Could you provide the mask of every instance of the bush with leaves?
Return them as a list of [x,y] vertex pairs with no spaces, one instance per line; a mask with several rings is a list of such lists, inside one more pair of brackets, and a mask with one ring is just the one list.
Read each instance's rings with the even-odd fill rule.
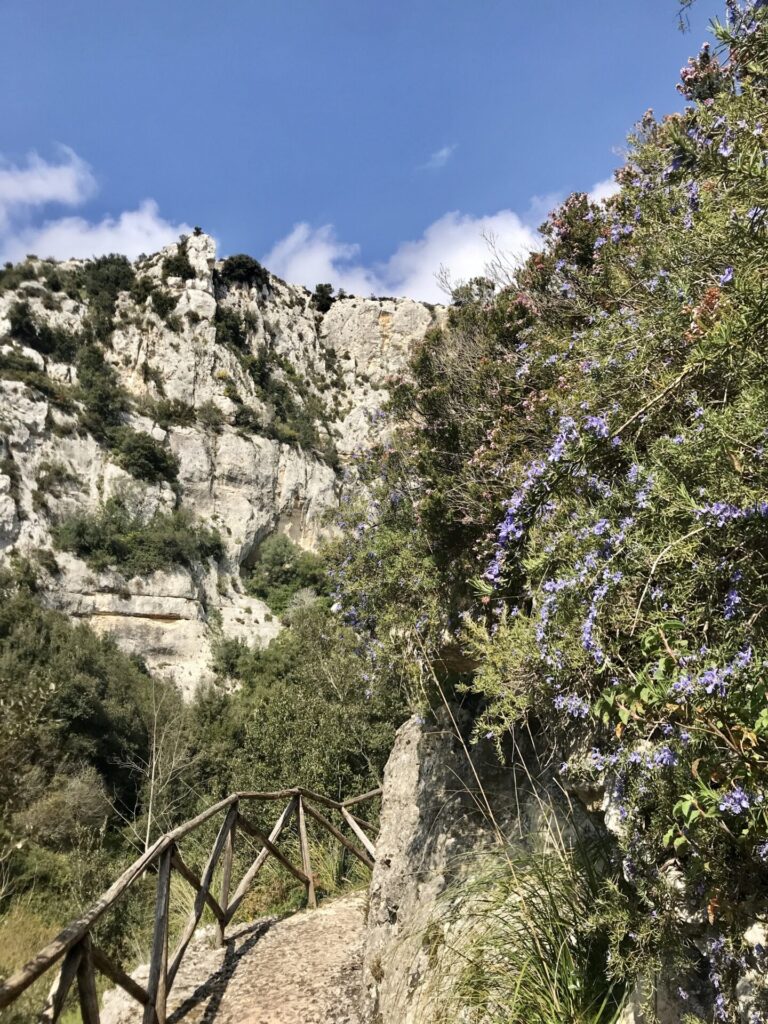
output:
[[114,497],[107,500],[96,514],[77,513],[61,521],[54,530],[54,542],[59,549],[72,552],[97,570],[113,568],[128,576],[141,576],[179,565],[190,568],[207,559],[220,557],[222,552],[221,540],[217,533],[196,523],[183,507],[170,512],[158,511],[148,516],[139,511],[132,511],[122,499]]
[[[621,961],[636,973],[682,949],[696,962],[704,942],[723,1021],[734,1013],[736,964],[760,966],[742,934],[751,914],[768,903],[768,700],[763,667],[768,659],[765,425],[768,415],[763,265],[768,225],[765,124],[768,117],[768,8],[731,6],[729,23],[716,29],[728,71],[715,81],[709,58],[706,93],[663,123],[647,114],[634,133],[617,194],[601,206],[575,194],[543,226],[542,249],[505,278],[498,296],[480,295],[452,311],[448,327],[430,337],[414,361],[413,378],[396,388],[393,406],[401,421],[400,435],[382,460],[378,504],[351,526],[340,581],[345,614],[377,645],[402,634],[431,658],[440,658],[440,634],[463,644],[465,681],[485,704],[476,728],[500,734],[522,719],[541,733],[576,791],[604,788],[616,810],[625,889],[636,895],[626,918]],[[381,577],[371,570],[387,552],[407,546],[416,568],[400,575],[401,593],[411,595],[428,586],[419,640],[415,607],[396,598],[393,574],[383,559]],[[671,885],[664,867],[672,860],[680,884]],[[710,921],[697,934],[690,920]]]
[[322,559],[312,552],[303,550],[283,534],[276,534],[269,537],[259,545],[257,557],[249,573],[244,579],[246,592],[259,598],[278,614],[285,612],[296,594],[309,588],[317,594],[325,594],[327,587],[327,578]]

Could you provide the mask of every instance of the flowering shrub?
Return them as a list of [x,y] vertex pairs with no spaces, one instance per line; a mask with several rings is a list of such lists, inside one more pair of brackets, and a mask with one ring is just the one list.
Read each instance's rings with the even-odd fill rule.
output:
[[[578,789],[603,789],[610,797],[629,904],[615,951],[616,971],[658,964],[665,948],[699,957],[690,940],[694,920],[735,957],[754,967],[754,951],[741,946],[745,920],[768,901],[768,533],[768,388],[765,259],[768,225],[768,17],[764,4],[733,4],[717,31],[720,53],[707,49],[682,72],[686,109],[659,122],[648,112],[632,136],[627,164],[617,172],[620,192],[600,206],[574,195],[543,225],[543,246],[499,293],[453,310],[449,327],[428,337],[413,366],[414,380],[397,386],[393,406],[401,431],[386,458],[375,507],[361,533],[346,540],[340,605],[369,639],[398,659],[396,639],[419,632],[445,680],[468,683],[481,706],[476,728],[499,735],[523,717],[559,758],[564,779]],[[735,1019],[725,971],[717,987],[719,1020]],[[398,555],[398,579],[381,563],[383,549]],[[464,662],[444,655],[461,643]]]

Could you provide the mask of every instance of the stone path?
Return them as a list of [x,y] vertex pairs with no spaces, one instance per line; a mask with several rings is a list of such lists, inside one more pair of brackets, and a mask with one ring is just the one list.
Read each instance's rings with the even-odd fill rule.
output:
[[[268,919],[233,931],[224,948],[214,949],[206,929],[196,936],[188,950],[172,990],[168,1008],[168,1024],[362,1024],[360,1009],[365,894],[358,893],[324,903],[317,911],[304,911],[282,920]],[[119,989],[106,993],[101,1017],[103,1024],[136,1024],[141,1021],[141,1008]],[[133,975],[144,984],[148,970],[145,966]]]

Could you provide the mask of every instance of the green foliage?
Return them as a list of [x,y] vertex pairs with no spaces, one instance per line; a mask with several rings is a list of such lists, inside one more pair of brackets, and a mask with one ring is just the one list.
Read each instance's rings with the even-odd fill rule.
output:
[[8,291],[14,291],[22,284],[29,281],[36,281],[38,277],[38,273],[36,265],[30,261],[26,261],[15,265],[8,261],[0,271],[0,293]]
[[219,646],[216,665],[222,677],[238,681],[241,690],[230,698],[212,691],[199,702],[197,712],[204,720],[206,740],[199,766],[204,779],[218,777],[221,791],[239,787],[259,789],[299,784],[330,795],[357,793],[378,785],[402,708],[392,691],[372,685],[370,659],[360,651],[356,636],[328,611],[325,602],[318,601],[294,613],[291,628],[284,631],[265,649],[225,641]]
[[70,362],[75,357],[80,341],[78,337],[59,327],[50,328],[46,323],[39,323],[33,315],[28,302],[15,302],[9,311],[10,329],[10,336],[20,344],[34,349],[44,355],[50,356],[57,361]]
[[209,400],[201,404],[197,409],[197,422],[205,428],[215,432],[220,430],[224,422],[224,415],[218,406],[213,402]]
[[[418,652],[433,665],[447,662],[441,636],[460,636],[465,660],[458,678],[484,703],[476,728],[501,735],[521,721],[542,736],[575,790],[608,789],[625,823],[617,842],[637,899],[627,911],[624,960],[638,974],[674,951],[698,959],[685,920],[709,919],[734,958],[743,955],[741,934],[755,904],[768,898],[764,863],[768,860],[768,721],[763,666],[768,658],[765,423],[768,418],[765,291],[762,269],[768,222],[768,189],[763,128],[768,112],[768,10],[761,5],[716,31],[730,58],[719,63],[703,53],[688,65],[681,90],[695,102],[661,123],[647,114],[633,135],[626,165],[617,172],[618,194],[599,207],[577,193],[551,214],[542,230],[542,249],[491,292],[463,293],[444,330],[431,334],[414,360],[412,379],[396,385],[392,406],[401,423],[399,435],[379,461],[373,508],[343,517],[349,533],[342,546],[344,614],[364,635],[396,658],[390,637],[405,638],[400,673],[419,677]],[[669,885],[662,869],[674,857],[680,888]]]
[[226,259],[219,271],[219,281],[227,287],[241,285],[248,287],[263,288],[269,284],[269,274],[259,262],[245,254],[237,254]]
[[334,289],[332,284],[326,283],[316,285],[312,298],[312,303],[317,310],[322,314],[327,313],[335,300],[333,296]]
[[79,388],[79,396],[84,406],[84,412],[81,418],[83,425],[95,438],[103,443],[107,441],[110,429],[119,426],[123,413],[128,409],[128,396],[120,384],[116,372],[105,359],[102,350],[95,345],[91,344],[82,348],[78,354],[76,364]]
[[167,291],[155,288],[151,294],[151,300],[153,308],[159,317],[167,322],[177,305],[178,298]]
[[161,428],[168,429],[173,426],[193,426],[196,420],[195,407],[180,399],[161,398],[148,403],[147,412]]
[[448,1024],[458,1019],[474,1024],[611,1024],[619,1020],[624,1000],[624,984],[611,978],[609,931],[599,911],[608,864],[607,851],[584,838],[571,847],[557,834],[529,837],[530,847],[509,846],[473,866],[471,878],[449,889],[441,917],[424,938],[435,969],[428,1019],[436,1024]]
[[141,576],[177,565],[191,567],[208,558],[219,558],[222,552],[221,542],[217,533],[194,523],[188,512],[182,508],[167,512],[158,511],[150,516],[131,511],[120,498],[110,498],[95,515],[78,513],[60,522],[53,533],[57,548],[75,553],[97,571],[113,567],[127,576]]
[[242,319],[235,310],[218,305],[216,310],[215,319],[215,337],[217,344],[227,346],[242,351],[248,351],[248,335]]
[[70,412],[74,410],[74,405],[69,388],[54,381],[44,372],[40,370],[35,362],[15,351],[0,353],[0,379],[19,381],[35,391],[39,392],[61,411]]
[[136,478],[151,483],[156,483],[162,480],[172,482],[177,479],[179,466],[178,460],[174,453],[146,433],[123,427],[113,431],[110,438],[112,451],[118,464]]
[[75,283],[84,293],[88,301],[88,314],[86,322],[87,332],[93,342],[108,343],[112,333],[116,301],[120,292],[131,291],[135,282],[135,272],[129,260],[124,256],[115,253],[87,261],[76,273]]
[[[163,274],[164,278],[173,277],[177,277],[184,281],[193,279],[197,276],[188,256],[187,247],[188,239],[183,235],[175,253],[164,258],[162,266]],[[158,309],[158,313],[162,316],[164,315]],[[156,302],[153,295],[153,303]]]
[[327,587],[327,578],[321,558],[312,552],[302,550],[283,534],[274,534],[260,544],[256,560],[249,574],[245,578],[245,588],[248,593],[265,601],[274,612],[281,614],[286,611],[294,598],[300,591],[310,590],[316,594],[323,594]]
[[[147,737],[138,712],[148,680],[146,674],[108,638],[99,638],[86,626],[72,626],[64,615],[43,609],[27,588],[17,587],[7,573],[0,582],[0,675],[3,713],[0,717],[0,818],[34,807],[57,771],[64,786],[83,764],[95,769],[106,787],[130,801],[132,784],[117,761],[128,750],[145,753]],[[48,829],[70,828],[68,823],[50,819]]]

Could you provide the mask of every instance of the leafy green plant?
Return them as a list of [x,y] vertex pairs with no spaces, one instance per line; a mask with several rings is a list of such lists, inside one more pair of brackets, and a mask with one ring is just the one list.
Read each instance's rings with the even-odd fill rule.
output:
[[[193,279],[197,276],[189,259],[187,248],[188,239],[183,235],[177,247],[177,251],[173,254],[164,258],[162,266],[164,277],[178,277],[183,281]],[[153,295],[153,304],[155,300]]]
[[242,285],[249,287],[261,288],[269,284],[269,274],[259,262],[246,254],[238,254],[227,258],[218,273],[220,282],[225,286]]
[[273,534],[259,545],[257,557],[249,573],[244,578],[246,592],[265,601],[274,612],[281,614],[285,612],[298,592],[309,589],[321,595],[327,591],[327,578],[321,558],[312,552],[303,550],[283,534]]
[[195,564],[208,558],[220,558],[222,547],[218,534],[194,523],[189,513],[182,509],[166,512],[159,511],[148,517],[139,513],[132,513],[123,501],[117,498],[109,498],[97,514],[79,513],[61,521],[54,530],[54,542],[59,549],[72,552],[98,570],[114,568],[128,576],[143,575],[180,565],[192,568]]
[[152,483],[163,481],[174,482],[178,476],[179,464],[175,454],[147,433],[122,427],[112,431],[110,438],[110,446],[119,465],[136,478]]
[[59,327],[53,328],[44,323],[39,322],[33,315],[28,301],[14,303],[9,312],[10,327],[10,336],[20,344],[34,349],[44,355],[48,355],[57,361],[70,362],[76,355],[80,342],[80,338]]

